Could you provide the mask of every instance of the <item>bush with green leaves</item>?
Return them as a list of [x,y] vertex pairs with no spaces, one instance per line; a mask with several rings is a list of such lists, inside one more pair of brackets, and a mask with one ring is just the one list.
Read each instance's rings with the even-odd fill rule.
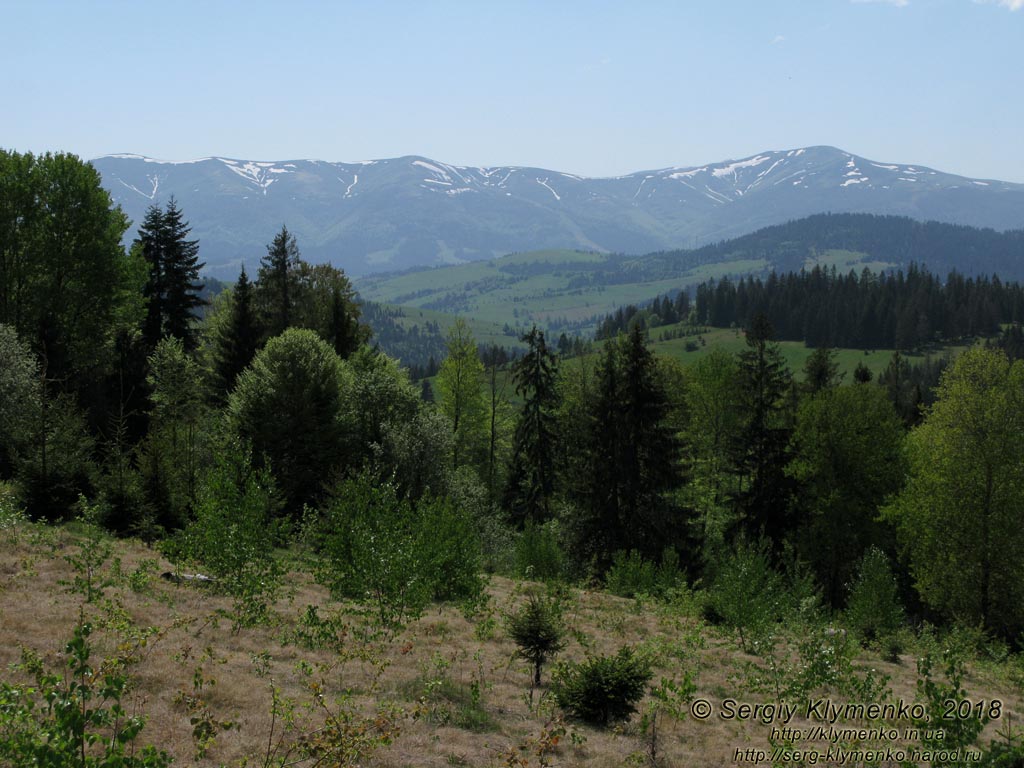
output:
[[145,724],[145,717],[129,715],[121,703],[128,690],[129,681],[122,662],[115,658],[103,660],[97,667],[91,663],[90,624],[76,626],[72,640],[65,646],[66,670],[61,674],[46,671],[39,656],[23,652],[22,669],[33,676],[35,685],[0,683],[0,764],[60,768],[165,768],[172,763],[167,753],[152,746],[138,747],[136,742]]
[[518,612],[508,615],[506,623],[509,634],[518,647],[516,655],[532,664],[534,669],[533,684],[536,688],[541,682],[541,670],[544,663],[564,648],[565,644],[564,638],[565,632],[560,605],[556,601],[547,599],[532,593],[525,604]]
[[711,590],[709,605],[713,617],[737,633],[742,648],[748,650],[750,642],[763,637],[772,630],[782,614],[785,600],[785,587],[782,577],[772,568],[768,553],[769,545],[763,541],[756,545],[740,542],[731,554],[727,555],[718,566]]
[[213,464],[201,479],[195,518],[181,534],[166,544],[166,553],[175,564],[199,566],[215,579],[216,588],[236,598],[235,619],[241,625],[251,625],[263,619],[283,580],[283,568],[274,555],[274,547],[284,537],[274,512],[280,507],[274,481],[269,469],[254,469],[245,446],[230,439],[216,451]]
[[552,676],[552,688],[557,704],[570,715],[592,724],[604,727],[615,721],[626,719],[636,711],[636,706],[644,694],[646,686],[652,676],[651,666],[648,660],[624,646],[613,656],[600,656],[592,657],[582,663],[563,663],[556,666]]
[[547,581],[564,578],[566,566],[566,556],[560,540],[560,530],[558,522],[553,520],[540,525],[528,520],[516,543],[515,554],[515,570],[518,577]]
[[850,586],[845,615],[846,625],[866,643],[884,640],[896,634],[904,621],[904,612],[899,600],[897,582],[891,568],[889,559],[879,548],[871,547],[865,554],[859,565],[857,574]]
[[615,553],[612,565],[605,577],[607,589],[613,594],[624,597],[635,597],[639,594],[662,598],[680,583],[682,576],[679,565],[679,555],[673,547],[668,547],[662,553],[661,562],[656,564],[652,561],[644,559],[636,550],[625,551],[621,550]]
[[430,600],[471,600],[482,594],[483,584],[479,574],[480,557],[478,544],[472,522],[446,499],[427,497],[415,505],[400,496],[392,483],[376,481],[370,474],[365,473],[342,483],[334,489],[316,534],[322,551],[316,577],[337,595],[367,601],[374,605],[383,626],[395,627],[419,616]]

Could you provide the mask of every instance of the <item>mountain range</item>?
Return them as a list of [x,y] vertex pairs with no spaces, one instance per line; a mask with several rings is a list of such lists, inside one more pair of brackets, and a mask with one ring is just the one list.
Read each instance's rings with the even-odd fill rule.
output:
[[820,212],[884,213],[999,230],[1024,228],[1024,184],[962,177],[915,165],[876,162],[830,146],[774,151],[699,167],[673,167],[608,178],[590,178],[532,167],[465,167],[415,156],[350,163],[309,160],[263,162],[215,157],[183,162],[163,161],[137,155],[108,155],[92,161],[115,200],[138,225],[147,207],[175,196],[191,224],[209,274],[231,278],[243,263],[253,268],[284,223],[296,236],[304,258],[312,262],[329,261],[355,275],[488,259],[503,254],[553,248],[634,254],[706,245]]

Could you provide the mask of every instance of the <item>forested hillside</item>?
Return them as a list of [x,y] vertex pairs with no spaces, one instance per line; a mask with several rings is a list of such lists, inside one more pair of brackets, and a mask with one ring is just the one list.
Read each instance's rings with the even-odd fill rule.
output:
[[[754,282],[708,284],[695,298],[695,313],[743,327],[742,351],[712,350],[690,367],[653,355],[642,323],[607,339],[597,355],[564,359],[541,328],[521,335],[521,355],[481,354],[469,324],[457,320],[447,331],[431,402],[395,360],[375,349],[346,275],[328,264],[309,265],[286,225],[272,239],[255,275],[244,273],[204,309],[201,283],[202,249],[177,202],[151,207],[130,250],[120,245],[127,221],[100,186],[96,170],[72,156],[1,153],[0,168],[0,528],[23,531],[30,521],[72,525],[89,543],[66,553],[71,592],[117,645],[138,628],[123,608],[102,603],[111,535],[142,540],[170,565],[170,580],[199,579],[224,602],[178,656],[216,658],[198,637],[210,622],[229,622],[258,668],[274,661],[244,639],[281,624],[293,642],[345,653],[377,642],[396,658],[415,653],[425,611],[434,603],[461,604],[485,640],[503,627],[530,668],[529,716],[588,724],[596,742],[644,703],[644,747],[655,760],[658,744],[651,717],[686,719],[697,688],[679,669],[709,637],[750,658],[744,693],[781,703],[829,693],[880,703],[893,695],[885,679],[853,660],[867,653],[899,662],[908,652],[949,666],[939,689],[929,665],[917,668],[923,707],[962,697],[964,665],[984,657],[1018,670],[1024,627],[1024,365],[996,346],[972,345],[946,366],[928,399],[898,352],[878,379],[865,369],[844,380],[827,344],[844,339],[853,313],[875,311],[880,341],[890,315],[897,342],[907,322],[919,341],[937,334],[984,333],[1019,319],[1021,290],[993,279],[937,278],[916,268],[901,277],[845,277],[823,270]],[[568,586],[585,584],[635,599],[633,610],[693,627],[693,647],[613,646],[606,635],[574,634],[585,660],[544,667],[566,644]],[[399,736],[385,707],[364,720],[314,707],[316,722],[264,765],[319,764],[347,747],[350,765]],[[0,688],[0,759],[58,747],[49,710],[18,705],[48,688],[79,702],[53,678],[23,682],[44,665],[25,657],[16,685]],[[194,729],[197,763],[229,725],[212,714],[201,668],[180,705]],[[558,584],[498,616],[488,603],[486,572]],[[299,624],[281,614],[286,571],[347,618],[331,625],[312,603]],[[505,712],[487,708],[481,661],[469,720],[436,720],[438,684],[421,695],[415,717],[472,732],[471,724]],[[788,369],[776,340],[780,332],[822,334],[801,375]],[[993,710],[982,706],[953,737],[962,748],[975,744]],[[68,652],[87,658],[88,630],[80,625]],[[590,685],[606,668],[622,683],[612,691]],[[1003,335],[1005,350],[1019,350],[1020,330]],[[654,666],[674,676],[648,688]],[[543,672],[551,691],[535,706]],[[344,659],[373,667],[375,655]]]

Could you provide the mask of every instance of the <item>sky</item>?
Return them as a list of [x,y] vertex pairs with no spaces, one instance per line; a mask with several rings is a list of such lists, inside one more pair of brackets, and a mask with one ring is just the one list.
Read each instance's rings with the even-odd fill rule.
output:
[[353,161],[417,154],[460,166],[530,165],[589,176],[608,176],[668,166],[695,166],[772,150],[827,144],[878,161],[923,165],[952,173],[1024,183],[1024,0],[576,0],[348,1],[178,0],[174,3],[34,0],[0,0],[0,16],[6,29],[0,52],[0,148],[25,152],[68,151],[87,159],[123,151],[171,161],[216,156],[255,160],[311,159]]

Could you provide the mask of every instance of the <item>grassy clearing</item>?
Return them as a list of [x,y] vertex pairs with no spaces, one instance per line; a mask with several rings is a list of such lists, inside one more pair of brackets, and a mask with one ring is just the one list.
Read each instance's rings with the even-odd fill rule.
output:
[[747,259],[693,267],[670,279],[606,285],[585,285],[586,279],[607,264],[608,257],[602,254],[571,251],[539,251],[502,257],[494,260],[408,272],[399,275],[362,278],[356,282],[359,292],[366,299],[420,310],[428,307],[445,314],[462,316],[499,329],[505,326],[527,330],[533,322],[545,328],[557,322],[585,323],[595,317],[600,318],[624,305],[645,303],[659,296],[713,278],[762,271],[767,265],[767,261]]
[[[328,763],[382,766],[612,766],[649,764],[651,738],[639,716],[606,731],[563,720],[549,696],[547,671],[540,689],[531,689],[532,665],[516,657],[503,617],[525,603],[528,591],[542,586],[492,577],[486,605],[470,616],[456,606],[438,606],[397,634],[380,634],[357,605],[332,601],[301,566],[301,553],[281,553],[289,572],[287,593],[274,604],[270,624],[239,629],[230,621],[231,600],[205,588],[169,583],[156,575],[170,567],[156,552],[135,541],[112,542],[110,557],[96,571],[98,595],[90,602],[70,584],[76,574],[70,558],[86,542],[74,527],[48,528],[22,522],[6,525],[0,545],[0,663],[5,684],[25,683],[26,673],[15,666],[34,651],[48,668],[60,668],[63,646],[80,620],[91,622],[94,659],[132,649],[127,666],[132,682],[126,708],[149,718],[139,740],[169,750],[179,766],[263,765],[268,752],[331,736],[322,726],[332,712],[349,725],[350,762]],[[602,592],[565,588],[559,593],[570,640],[558,659],[580,660],[589,654],[611,654],[625,644],[646,654],[654,666],[653,687],[692,678],[696,697],[709,700],[718,712],[727,697],[746,703],[770,702],[770,695],[753,691],[751,671],[766,660],[740,652],[732,636],[701,621],[690,598],[667,603],[616,598]],[[770,725],[755,721],[675,719],[662,708],[657,730],[658,765],[734,766],[736,749],[769,749]],[[1022,667],[1012,657],[975,661],[964,684],[973,700],[1001,698],[1003,716],[985,734],[1021,715]],[[854,663],[861,671],[871,668],[890,676],[893,695],[913,702],[915,693],[914,659],[907,653],[891,664],[868,652],[859,652]],[[779,646],[784,657],[800,638],[791,637]],[[654,700],[648,695],[639,711],[650,713]],[[805,728],[809,722],[799,715],[790,725]],[[839,699],[825,687],[814,694]]]
[[[681,329],[681,324],[653,329],[650,334],[652,343],[651,347],[655,354],[677,360],[686,365],[692,364],[706,355],[714,348],[720,348],[731,354],[737,354],[747,349],[745,338],[740,329],[710,328],[707,332],[675,339],[660,340],[664,333]],[[894,351],[890,349],[863,350],[855,349],[837,349],[835,359],[841,373],[846,375],[844,381],[851,383],[854,369],[862,362],[877,376],[888,366]],[[803,342],[781,341],[779,345],[787,366],[799,379],[807,359],[814,350],[805,346]],[[928,356],[939,357],[947,353],[954,356],[966,349],[967,345],[948,345],[922,352],[901,354],[912,364],[923,362]],[[688,345],[697,344],[696,349],[687,349]]]

